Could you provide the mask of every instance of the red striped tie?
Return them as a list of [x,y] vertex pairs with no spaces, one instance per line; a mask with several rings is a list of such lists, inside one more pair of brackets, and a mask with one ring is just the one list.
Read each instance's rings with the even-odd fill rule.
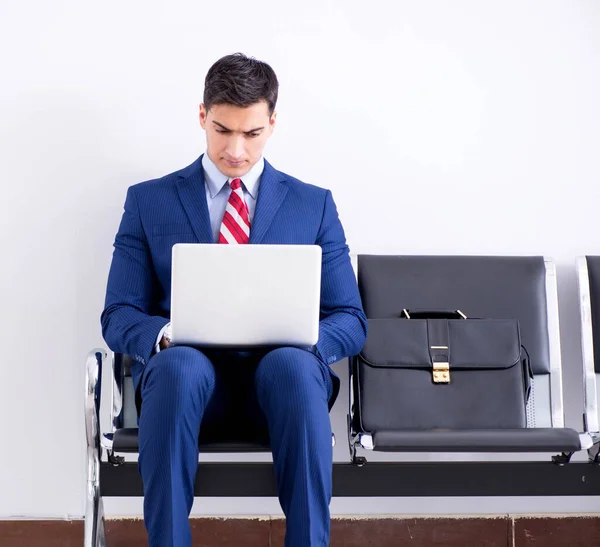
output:
[[248,208],[244,198],[241,178],[236,178],[230,181],[231,191],[221,225],[220,229],[218,242],[228,244],[245,244],[249,243],[250,224]]

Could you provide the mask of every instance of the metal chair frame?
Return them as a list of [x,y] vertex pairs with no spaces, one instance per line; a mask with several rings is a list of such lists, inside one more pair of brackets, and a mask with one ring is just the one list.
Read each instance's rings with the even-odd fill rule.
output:
[[[554,463],[546,461],[426,462],[370,462],[357,457],[357,448],[374,449],[370,434],[354,431],[352,427],[353,406],[352,379],[350,375],[348,438],[350,463],[333,463],[333,495],[337,497],[406,496],[579,496],[600,495],[600,466],[583,462],[569,462],[570,455],[555,459]],[[142,496],[143,490],[136,462],[127,462],[113,450],[113,434],[124,425],[124,398],[123,386],[125,374],[123,356],[98,348],[89,352],[86,362],[85,387],[85,420],[87,444],[87,490],[84,547],[107,547],[102,496]],[[277,496],[277,491],[271,462],[203,462],[198,466],[203,480],[196,481],[195,496]],[[555,265],[546,258],[546,279],[549,335],[550,335],[552,426],[563,426],[562,378]],[[100,404],[102,392],[102,367],[110,361],[112,375],[111,388],[110,429],[102,435],[100,424]],[[590,411],[585,433],[581,434],[582,448],[594,451],[600,439],[596,423],[592,418],[593,402],[589,397],[586,401],[586,411]],[[586,339],[584,371],[589,371],[589,339]],[[599,461],[590,453],[591,463]]]

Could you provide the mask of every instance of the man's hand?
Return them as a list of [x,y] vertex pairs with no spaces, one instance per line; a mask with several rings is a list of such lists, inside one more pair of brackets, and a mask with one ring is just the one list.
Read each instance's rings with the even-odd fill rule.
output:
[[166,349],[168,348],[170,344],[170,340],[167,337],[163,336],[159,344],[160,349],[161,351]]

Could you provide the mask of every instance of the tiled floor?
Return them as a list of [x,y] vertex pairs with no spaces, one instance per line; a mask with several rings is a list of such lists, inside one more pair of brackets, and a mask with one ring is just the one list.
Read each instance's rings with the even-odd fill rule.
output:
[[[333,518],[331,528],[331,547],[540,547],[600,547],[600,515],[591,517],[532,518],[503,516],[496,518]],[[283,547],[285,524],[284,519],[264,517],[255,519],[239,518],[211,519],[195,519],[191,521],[194,547]],[[83,521],[0,521],[0,547],[81,547],[83,543]],[[141,547],[148,544],[142,520],[107,520],[106,525],[108,547]]]

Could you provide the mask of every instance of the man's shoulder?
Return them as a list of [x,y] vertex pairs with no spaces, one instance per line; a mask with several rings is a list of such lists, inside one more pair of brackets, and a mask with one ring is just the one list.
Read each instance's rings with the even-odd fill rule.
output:
[[288,186],[288,188],[307,196],[324,198],[328,191],[328,189],[319,186],[311,183],[305,182],[293,176],[281,171],[276,170],[280,177],[281,182],[282,182]]
[[199,158],[191,164],[183,168],[155,179],[151,179],[136,183],[130,186],[130,189],[137,195],[144,195],[148,193],[159,192],[163,190],[168,190],[174,187],[176,182],[181,179],[185,179],[191,176],[199,170]]

